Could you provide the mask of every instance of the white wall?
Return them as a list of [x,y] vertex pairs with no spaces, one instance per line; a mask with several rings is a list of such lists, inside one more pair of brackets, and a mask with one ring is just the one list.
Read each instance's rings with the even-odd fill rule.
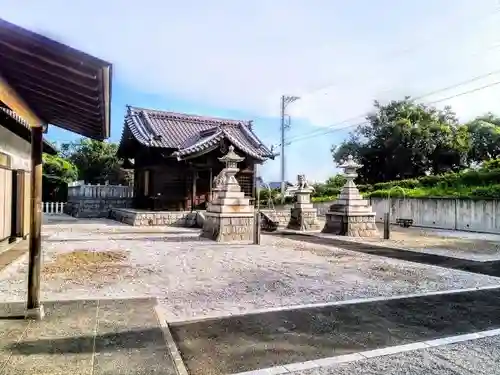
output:
[[31,166],[30,157],[31,148],[30,143],[13,133],[7,129],[0,125],[0,151],[11,156],[12,162],[11,168],[14,169],[31,170]]

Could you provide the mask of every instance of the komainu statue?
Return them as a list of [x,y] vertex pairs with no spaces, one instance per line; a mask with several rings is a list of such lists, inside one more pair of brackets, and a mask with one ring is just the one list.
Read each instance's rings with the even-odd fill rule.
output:
[[304,174],[301,174],[297,175],[297,187],[300,191],[301,190],[308,188],[312,188],[311,187],[308,183]]
[[225,184],[226,180],[225,170],[224,169],[214,178],[213,183],[213,188],[218,188]]

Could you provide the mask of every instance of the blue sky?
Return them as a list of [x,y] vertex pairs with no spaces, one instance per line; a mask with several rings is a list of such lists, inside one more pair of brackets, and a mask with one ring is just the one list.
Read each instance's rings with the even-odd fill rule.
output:
[[[207,105],[202,102],[193,102],[158,94],[150,94],[138,91],[117,79],[114,82],[112,104],[112,120],[110,141],[119,143],[123,126],[123,120],[127,104],[148,108],[154,108],[189,113],[196,113],[228,118],[254,119],[254,128],[259,137],[268,145],[279,144],[280,130],[280,118],[269,116],[261,116],[257,117],[248,112],[215,107]],[[292,117],[292,126],[287,135],[292,140],[294,136],[301,139],[287,146],[286,153],[291,169],[288,174],[292,180],[295,174],[304,173],[310,169],[315,160],[323,160],[325,167],[323,174],[327,176],[335,173],[335,168],[329,151],[333,142],[341,142],[349,130],[339,131],[327,137],[314,137],[302,139],[301,137],[318,131],[318,127],[312,125],[305,121],[295,121]],[[48,138],[57,144],[79,139],[78,135],[53,126],[49,128]],[[276,160],[267,162],[262,171],[264,178],[269,181],[280,181],[280,161],[278,157]],[[279,96],[276,103],[279,109]],[[315,167],[316,172],[321,167]]]
[[[400,99],[405,95],[419,96],[500,68],[500,6],[497,0],[424,0],[416,1],[384,0],[373,1],[359,0],[256,0],[249,2],[234,0],[213,0],[209,2],[198,0],[142,0],[139,5],[131,0],[112,1],[90,0],[69,3],[65,0],[0,0],[3,18],[110,61],[114,66],[112,125],[112,141],[119,141],[126,104],[189,113],[253,120],[259,137],[268,145],[279,143],[279,99],[282,94],[299,95],[302,99],[290,105],[288,113],[292,116],[292,129],[287,135],[293,142],[287,149],[287,177],[293,179],[297,173],[304,173],[312,180],[323,180],[336,172],[329,150],[332,144],[341,142],[347,135],[349,129],[338,130],[360,122],[374,100]],[[463,121],[487,111],[499,112],[500,87],[496,86],[441,102],[438,106],[451,105]],[[468,85],[427,96],[421,101],[435,101],[500,80],[499,73]],[[263,177],[268,180],[279,180],[279,159],[264,166]],[[75,136],[51,127],[48,137],[58,142],[73,140]]]

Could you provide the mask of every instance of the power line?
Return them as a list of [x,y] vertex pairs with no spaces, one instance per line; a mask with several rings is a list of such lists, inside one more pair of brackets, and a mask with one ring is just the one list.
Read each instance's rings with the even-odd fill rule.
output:
[[[305,135],[301,137],[288,142],[287,144],[291,144],[300,141],[331,133],[342,130],[363,125],[370,123],[368,120],[362,122],[354,124],[350,124],[346,126],[342,127],[332,127],[328,130],[324,131],[319,134],[313,134]],[[486,85],[463,92],[441,99],[435,101],[425,102],[426,105],[434,104],[448,100],[465,95],[480,91],[493,86],[500,85],[500,81],[497,81]],[[422,98],[423,96],[419,97]]]
[[[439,89],[435,90],[411,99],[410,102],[414,102],[423,98],[430,96],[456,88],[494,75],[496,74],[500,74],[500,69],[477,76],[473,77],[455,84]],[[316,129],[318,130],[301,135],[293,137],[287,141],[287,145],[301,139],[303,139],[303,137],[310,138],[314,135],[321,135],[326,134],[323,129]],[[344,123],[353,121],[362,117],[366,117],[366,112],[359,115],[339,122],[326,127],[326,129],[334,128]],[[474,89],[458,95],[459,96],[463,95],[484,89],[489,87],[494,86],[499,83],[494,83]],[[438,101],[427,103],[429,104],[433,104],[441,102],[455,97],[457,96],[450,96],[450,97],[438,100]]]
[[[296,137],[292,137],[292,141],[285,142],[285,132],[286,128],[285,123],[285,115],[284,108],[282,108],[281,115],[281,142],[279,145],[281,148],[281,173],[282,191],[284,190],[285,160],[285,146],[302,139],[311,138],[312,136],[310,133],[306,136],[302,137],[300,136]],[[404,50],[394,52],[392,57],[400,57],[416,49],[421,49],[419,48],[405,48]],[[334,86],[336,84],[330,84],[312,90],[306,91],[306,95]],[[494,16],[500,13],[500,9],[496,7],[494,12],[486,14],[487,18]],[[424,43],[429,39],[425,37],[425,41],[420,41],[420,46],[424,45],[424,48],[429,47],[429,44]],[[487,50],[494,49],[500,47],[500,43],[498,43],[485,49]],[[348,119],[342,122],[352,121],[361,117],[365,117],[366,114],[364,114],[350,119]],[[473,56],[480,53],[484,53],[486,51],[478,51],[470,55]],[[318,133],[318,135],[327,134],[325,133]],[[440,42],[434,45],[439,46]],[[448,87],[447,90],[453,87]],[[413,99],[417,100],[418,98]],[[437,92],[431,93],[433,94]],[[294,101],[298,99],[294,99]]]
[[[436,39],[435,38],[434,34],[428,38],[426,38],[422,41],[420,41],[420,45],[423,45],[423,48],[416,47],[409,48],[407,47],[399,50],[397,49],[392,52],[386,53],[392,57],[386,60],[390,60],[404,56],[413,51],[424,50],[432,46],[436,47],[442,44],[445,45],[450,41],[443,41],[443,43],[429,44],[425,42]],[[311,88],[305,91],[301,94],[302,96],[324,90],[333,87],[337,85],[334,81],[333,83],[325,84]],[[483,50],[472,53],[470,56],[473,56],[480,53],[483,53],[490,50],[495,49],[500,47],[500,43],[497,43]],[[500,9],[497,8],[494,12],[486,14],[485,15],[487,19],[492,18],[500,13]],[[380,65],[385,65],[385,63],[381,62]]]

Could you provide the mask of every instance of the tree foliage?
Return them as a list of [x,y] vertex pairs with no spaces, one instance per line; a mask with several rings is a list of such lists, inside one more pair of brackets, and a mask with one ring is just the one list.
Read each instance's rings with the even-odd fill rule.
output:
[[123,169],[121,161],[117,156],[118,144],[109,142],[103,142],[82,138],[78,142],[63,144],[61,147],[61,154],[77,166],[79,174],[78,178],[88,183],[97,184],[103,184],[107,181],[111,184],[130,184],[132,177],[132,173]]
[[47,154],[43,154],[43,175],[48,179],[58,180],[62,182],[67,183],[74,181],[78,179],[78,169],[75,164],[68,160],[60,156],[56,156]]
[[500,156],[500,118],[490,113],[475,119],[467,124],[468,131],[471,137],[470,148],[468,154],[468,161],[470,164],[474,164]]
[[404,100],[392,101],[385,105],[377,101],[374,102],[374,111],[368,114],[366,123],[350,134],[349,138],[337,146],[331,147],[334,161],[339,162],[351,153],[363,165],[358,172],[360,183],[371,184],[378,182],[416,178],[427,175],[436,175],[451,172],[457,172],[500,154],[500,119],[490,113],[466,124],[460,124],[454,112],[448,107],[442,110],[436,108],[415,103],[407,96]]

